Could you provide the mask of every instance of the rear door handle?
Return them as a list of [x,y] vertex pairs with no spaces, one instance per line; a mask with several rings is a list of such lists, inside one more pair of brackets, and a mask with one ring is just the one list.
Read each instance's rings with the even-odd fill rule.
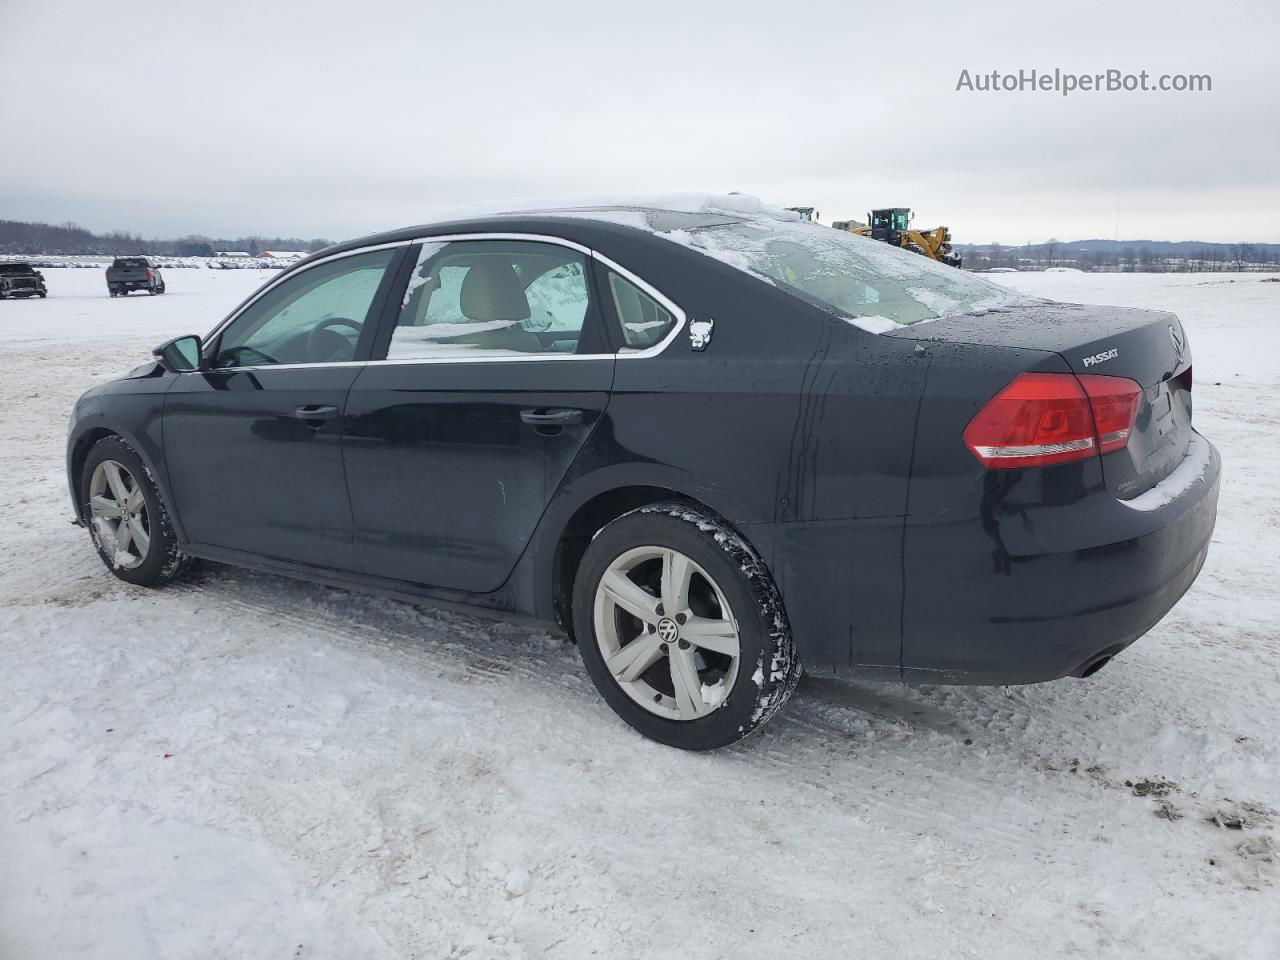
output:
[[323,421],[335,418],[338,414],[338,408],[333,405],[311,404],[313,405],[303,405],[296,408],[293,414],[296,418],[308,421]]
[[548,409],[529,408],[521,410],[520,417],[524,423],[536,426],[562,426],[581,423],[583,419],[583,413],[582,409],[566,408],[554,408]]

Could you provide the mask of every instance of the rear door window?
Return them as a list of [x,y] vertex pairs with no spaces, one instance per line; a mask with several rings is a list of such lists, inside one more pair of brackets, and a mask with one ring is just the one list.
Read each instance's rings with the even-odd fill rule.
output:
[[577,250],[539,241],[466,240],[443,243],[424,243],[403,300],[402,307],[387,350],[386,359],[495,358],[594,352],[587,336],[592,308],[587,259]]

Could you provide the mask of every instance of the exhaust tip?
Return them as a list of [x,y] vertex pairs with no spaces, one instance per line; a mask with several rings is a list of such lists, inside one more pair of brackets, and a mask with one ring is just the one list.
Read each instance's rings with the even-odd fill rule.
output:
[[1082,679],[1091,677],[1098,672],[1110,662],[1113,658],[1111,654],[1105,654],[1091,661],[1089,661],[1076,671],[1075,676]]

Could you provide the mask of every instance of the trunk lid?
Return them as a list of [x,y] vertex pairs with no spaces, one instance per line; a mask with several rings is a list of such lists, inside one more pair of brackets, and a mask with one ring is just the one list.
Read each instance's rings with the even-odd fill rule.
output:
[[1121,500],[1138,496],[1167,476],[1185,456],[1191,440],[1191,352],[1179,318],[1170,313],[1132,308],[1045,303],[964,315],[901,327],[886,335],[910,339],[1041,350],[1059,354],[1073,373],[1121,377],[1136,381],[1143,389],[1142,400],[1127,447],[1103,455],[1103,469],[1108,488]]

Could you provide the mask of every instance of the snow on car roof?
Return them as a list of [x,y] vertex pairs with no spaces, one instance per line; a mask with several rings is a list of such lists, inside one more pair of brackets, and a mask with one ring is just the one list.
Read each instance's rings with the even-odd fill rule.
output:
[[871,333],[886,333],[905,325],[965,313],[1001,309],[1030,299],[958,269],[872,239],[808,221],[795,212],[770,205],[751,195],[737,194],[686,194],[551,206],[507,212],[501,215],[538,215],[599,220],[643,230],[717,260],[775,286],[783,286],[825,305],[852,325]]
[[504,213],[559,215],[563,214],[578,215],[603,214],[599,219],[616,220],[607,214],[630,210],[692,215],[717,215],[735,218],[768,219],[786,222],[802,220],[797,212],[772,206],[753,196],[740,193],[720,194],[679,193],[674,194],[539,205],[535,207],[504,211]]

